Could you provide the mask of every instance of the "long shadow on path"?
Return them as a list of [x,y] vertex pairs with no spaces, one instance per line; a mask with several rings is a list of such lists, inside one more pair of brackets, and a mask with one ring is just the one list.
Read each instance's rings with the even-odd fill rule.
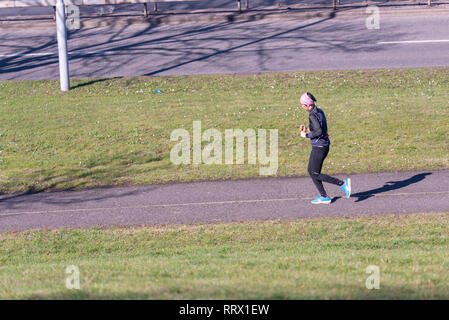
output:
[[432,174],[430,171],[425,173],[417,174],[409,178],[404,180],[394,181],[390,181],[386,182],[383,186],[378,188],[362,192],[356,193],[350,196],[358,198],[355,202],[359,202],[367,199],[372,197],[377,194],[394,190],[402,188],[414,183],[416,183],[424,179],[428,175]]

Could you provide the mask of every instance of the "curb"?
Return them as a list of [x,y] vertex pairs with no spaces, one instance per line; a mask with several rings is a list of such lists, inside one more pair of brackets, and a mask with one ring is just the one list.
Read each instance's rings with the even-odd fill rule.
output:
[[[276,9],[263,8],[259,9],[252,9],[239,13],[235,11],[187,12],[168,12],[151,14],[146,18],[142,16],[136,16],[135,12],[127,14],[123,14],[115,16],[97,16],[81,17],[80,27],[86,29],[91,28],[136,25],[157,25],[168,24],[201,23],[238,22],[248,22],[264,20],[281,20],[323,18],[364,18],[368,16],[366,12],[367,6],[341,6],[335,11],[330,7],[320,7],[303,6],[294,8]],[[432,7],[428,7],[425,5],[415,5],[411,8],[385,6],[379,5],[381,15],[397,16],[420,15],[449,15],[449,7],[439,7],[436,5]],[[0,30],[20,30],[33,28],[55,28],[55,23],[51,17],[30,17],[25,18],[17,17],[13,19],[0,20]]]

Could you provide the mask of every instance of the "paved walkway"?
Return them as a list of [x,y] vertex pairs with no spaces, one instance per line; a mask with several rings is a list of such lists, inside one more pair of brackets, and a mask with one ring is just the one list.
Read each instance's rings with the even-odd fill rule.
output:
[[313,205],[309,202],[317,195],[312,182],[308,177],[257,179],[244,180],[200,182],[112,188],[103,188],[74,192],[47,192],[34,194],[0,195],[0,231],[35,229],[76,228],[94,226],[109,226],[116,225],[125,226],[204,223],[290,218],[349,217],[361,215],[395,214],[437,212],[449,212],[449,170],[439,171],[404,172],[392,173],[376,173],[352,175],[353,195],[347,200],[336,186],[326,185],[328,192],[333,198],[333,203],[329,205]]

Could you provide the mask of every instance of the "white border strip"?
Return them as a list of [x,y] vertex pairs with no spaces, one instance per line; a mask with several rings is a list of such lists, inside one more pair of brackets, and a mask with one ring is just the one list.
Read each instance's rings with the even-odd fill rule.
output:
[[387,41],[377,42],[377,44],[410,44],[427,43],[440,43],[449,42],[449,38],[448,40],[444,40],[444,39],[442,40],[413,40],[395,41]]

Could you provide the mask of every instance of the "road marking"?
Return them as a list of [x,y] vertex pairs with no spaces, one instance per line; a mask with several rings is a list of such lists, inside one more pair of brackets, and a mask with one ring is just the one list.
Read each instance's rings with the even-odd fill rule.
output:
[[[167,204],[154,204],[137,206],[115,207],[86,208],[65,209],[59,210],[36,211],[20,212],[8,212],[0,214],[0,216],[8,216],[30,214],[43,214],[77,212],[102,211],[109,210],[141,209],[157,207],[173,207],[192,206],[215,205],[222,205],[246,203],[276,202],[306,200],[311,200],[315,198],[312,198],[297,197],[299,198],[283,198],[261,199],[235,200],[222,201],[202,202],[177,203]],[[438,192],[415,192],[372,194],[361,195],[360,197],[370,196],[377,197],[400,196],[426,195],[431,194],[431,195],[442,194],[449,194],[449,191],[442,191]],[[357,199],[357,196],[353,197]]]
[[381,197],[390,196],[400,196],[415,195],[419,195],[436,194],[449,194],[449,191],[441,191],[439,192],[420,192],[406,193],[408,192],[402,193],[393,193],[387,194],[389,193],[383,194],[374,194],[373,196]]
[[[15,213],[13,212],[0,214],[0,216],[7,215],[35,214],[55,213],[74,212],[82,211],[111,210],[136,209],[148,208],[155,207],[168,207],[187,206],[210,205],[230,204],[241,203],[271,202],[278,201],[290,201],[301,200],[301,198],[283,198],[279,199],[261,199],[239,200],[222,201],[208,202],[195,202],[185,203],[163,204],[157,204],[137,206],[119,207],[88,208],[58,210],[40,211],[19,212]],[[303,199],[308,199],[307,197]]]
[[449,40],[406,40],[404,41],[387,41],[377,42],[377,44],[409,44],[426,43],[436,43],[449,42]]
[[69,55],[85,55],[98,54],[102,54],[117,53],[117,51],[109,51],[100,50],[96,51],[78,51],[68,52]]

